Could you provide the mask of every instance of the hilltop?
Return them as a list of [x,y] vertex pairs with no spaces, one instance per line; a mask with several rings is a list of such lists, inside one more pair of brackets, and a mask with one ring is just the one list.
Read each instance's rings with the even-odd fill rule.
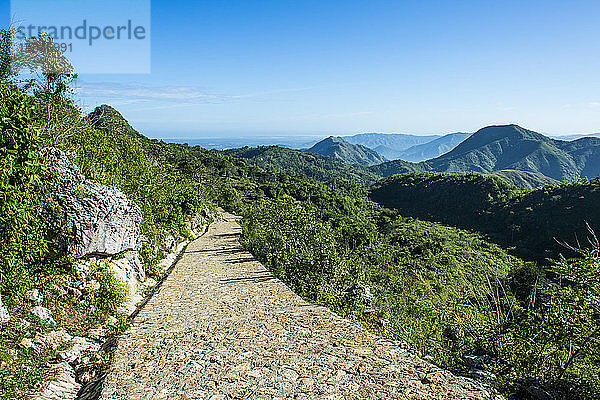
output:
[[339,137],[330,136],[314,145],[306,151],[312,153],[334,158],[349,164],[356,164],[366,166],[370,166],[380,164],[387,161],[387,159],[376,152],[362,145],[356,144],[352,144]]

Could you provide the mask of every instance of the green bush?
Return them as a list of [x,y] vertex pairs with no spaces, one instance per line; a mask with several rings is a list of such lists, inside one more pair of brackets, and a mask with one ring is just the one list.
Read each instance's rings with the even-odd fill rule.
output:
[[119,307],[123,304],[126,299],[127,289],[122,281],[115,277],[106,264],[101,262],[97,266],[93,274],[99,285],[97,289],[90,289],[91,300],[91,304],[96,309],[98,313],[106,315],[112,315],[117,314]]
[[35,127],[36,111],[36,104],[30,97],[20,94],[16,87],[2,83],[0,89],[0,231],[0,289],[3,301],[10,306],[18,303],[22,294],[44,269],[46,257],[49,251],[45,233],[47,225],[40,216],[41,200],[36,187],[40,182],[43,165],[39,152],[43,139],[39,130]]

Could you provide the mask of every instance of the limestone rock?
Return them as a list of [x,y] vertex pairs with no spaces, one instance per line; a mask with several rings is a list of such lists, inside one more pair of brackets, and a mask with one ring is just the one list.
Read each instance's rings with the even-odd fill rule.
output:
[[31,313],[39,318],[40,320],[48,322],[56,325],[56,321],[54,320],[52,312],[48,309],[44,307],[40,306],[36,306],[31,309]]
[[77,365],[81,363],[81,357],[83,352],[96,352],[100,350],[100,345],[97,343],[89,339],[81,337],[76,337],[72,339],[72,346],[67,350],[60,352],[58,356],[61,360],[65,361],[72,365]]
[[357,282],[346,291],[346,295],[353,298],[359,298],[364,305],[369,306],[371,305],[373,300],[373,296],[368,285],[360,282]]
[[4,305],[2,302],[1,298],[1,294],[0,296],[0,323],[3,323],[8,321],[9,319],[10,321],[10,315],[8,310]]
[[31,327],[31,323],[30,322],[26,320],[21,318],[20,320],[19,318],[19,324],[22,329],[29,329]]
[[[206,225],[206,219],[200,215],[196,215],[185,223],[185,227],[194,237],[198,237],[203,231]],[[214,219],[212,213],[209,208],[203,205],[203,211],[207,216],[208,219]]]
[[172,235],[168,235],[163,242],[166,249],[170,251],[171,251],[175,248],[177,244],[176,240]]
[[524,379],[521,384],[527,394],[527,398],[530,398],[534,400],[555,400],[553,396],[552,396],[542,387],[537,379],[529,377]]
[[138,292],[142,283],[145,279],[144,270],[138,255],[137,261],[135,258],[131,261],[126,257],[110,261],[108,265],[114,276],[124,283],[127,289],[127,301],[120,307],[119,311],[125,312],[128,316],[136,310],[136,303],[142,299],[141,295]]
[[491,356],[487,355],[476,355],[465,353],[463,357],[464,362],[470,367],[476,369],[485,369],[495,361]]
[[30,399],[34,400],[63,399],[73,399],[77,397],[77,394],[81,387],[82,386],[75,381],[75,372],[68,363],[64,362],[53,366],[50,372],[54,378],[52,381],[45,383],[39,393],[32,395]]
[[27,291],[25,295],[26,299],[32,302],[37,305],[41,305],[41,304],[43,300],[43,296],[39,290],[40,289],[32,289]]
[[36,349],[36,346],[33,341],[29,338],[23,338],[21,342],[20,341],[20,346],[26,349]]
[[60,329],[43,334],[39,334],[34,338],[34,342],[37,347],[42,347],[49,348],[55,350],[57,349],[64,343],[71,341],[74,338],[63,329]]
[[68,251],[78,258],[91,255],[114,255],[130,249],[139,249],[143,240],[140,228],[142,217],[141,209],[117,188],[105,186],[86,178],[75,165],[71,164],[67,156],[63,151],[53,148],[45,149],[51,169],[57,176],[57,183],[53,194],[54,198],[63,209],[71,223],[76,239],[76,243],[68,243]]
[[138,251],[130,251],[123,254],[124,258],[128,261],[132,269],[133,273],[132,277],[136,279],[137,281],[142,282],[145,280],[145,272],[143,262]]

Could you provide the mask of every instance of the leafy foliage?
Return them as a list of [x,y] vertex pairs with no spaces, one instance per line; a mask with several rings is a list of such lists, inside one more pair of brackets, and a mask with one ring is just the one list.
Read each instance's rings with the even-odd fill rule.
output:
[[514,170],[500,170],[489,173],[490,176],[496,176],[508,183],[520,189],[531,190],[548,185],[557,185],[561,182],[538,173]]
[[24,292],[42,269],[46,255],[49,251],[45,237],[45,231],[47,227],[37,211],[42,202],[34,186],[39,183],[42,170],[42,162],[39,152],[42,142],[42,134],[31,122],[35,118],[36,104],[27,96],[20,94],[16,87],[6,84],[1,84],[0,91],[1,96],[0,109],[0,237],[4,238],[0,242],[0,289],[3,295],[3,300],[9,304],[16,304]]

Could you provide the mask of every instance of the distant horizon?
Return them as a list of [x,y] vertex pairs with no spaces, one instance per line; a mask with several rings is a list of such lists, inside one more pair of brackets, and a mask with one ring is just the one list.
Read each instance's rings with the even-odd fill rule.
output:
[[[421,134],[406,132],[384,132],[370,131],[350,133],[333,133],[327,132],[309,133],[289,132],[291,133],[279,132],[243,132],[245,133],[230,131],[231,132],[197,131],[192,130],[188,131],[163,131],[138,129],[139,132],[152,139],[158,139],[168,141],[179,141],[190,140],[188,141],[219,139],[263,139],[270,138],[274,140],[284,139],[287,140],[295,138],[299,140],[304,139],[312,139],[325,138],[330,136],[341,137],[346,137],[364,134],[407,135],[414,136],[443,136],[451,134],[462,133],[472,134],[483,128],[495,125],[512,125],[508,123],[506,124],[496,124],[484,126],[474,131],[459,131],[425,134]],[[597,132],[557,133],[546,133],[538,131],[519,124],[515,124],[522,127],[549,137],[557,137],[587,135],[600,135],[600,128]],[[182,133],[177,136],[177,132]]]

